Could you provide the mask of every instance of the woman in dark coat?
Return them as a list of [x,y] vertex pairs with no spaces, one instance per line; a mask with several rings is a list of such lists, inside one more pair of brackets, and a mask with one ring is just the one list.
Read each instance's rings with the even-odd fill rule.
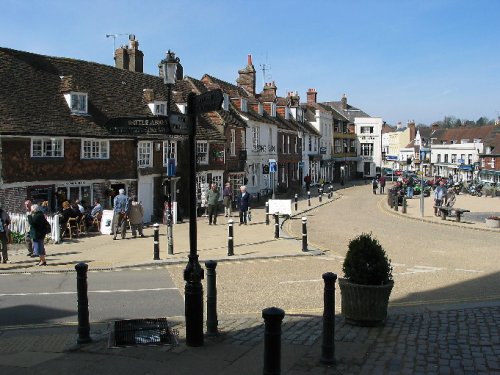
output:
[[250,194],[246,191],[246,186],[241,186],[240,189],[240,193],[238,193],[237,200],[238,201],[240,225],[244,224],[247,225],[247,214],[249,207]]
[[50,233],[50,225],[44,215],[42,211],[40,206],[35,204],[31,208],[31,215],[28,216],[28,220],[30,225],[30,236],[32,240],[33,246],[34,255],[39,256],[40,260],[37,266],[46,266],[45,250],[44,243],[45,237],[47,233]]

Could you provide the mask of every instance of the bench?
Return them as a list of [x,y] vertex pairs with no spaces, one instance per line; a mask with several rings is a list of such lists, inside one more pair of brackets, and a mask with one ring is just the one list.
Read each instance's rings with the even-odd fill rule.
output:
[[442,220],[446,220],[446,217],[455,215],[456,217],[456,222],[461,222],[461,215],[466,212],[470,212],[470,210],[459,208],[443,206],[434,206],[434,208],[439,210],[439,214]]

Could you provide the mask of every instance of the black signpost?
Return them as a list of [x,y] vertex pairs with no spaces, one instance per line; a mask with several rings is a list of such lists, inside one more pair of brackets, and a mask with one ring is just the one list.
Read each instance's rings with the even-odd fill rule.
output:
[[204,277],[204,272],[199,263],[197,251],[197,221],[196,208],[197,204],[196,187],[196,138],[197,116],[202,113],[218,110],[221,108],[223,97],[221,90],[214,90],[198,95],[191,93],[188,96],[188,110],[189,122],[192,124],[188,139],[189,159],[189,232],[190,251],[188,258],[188,263],[184,271],[185,289],[185,312],[186,334],[186,345],[191,346],[203,346],[203,287],[201,281]]

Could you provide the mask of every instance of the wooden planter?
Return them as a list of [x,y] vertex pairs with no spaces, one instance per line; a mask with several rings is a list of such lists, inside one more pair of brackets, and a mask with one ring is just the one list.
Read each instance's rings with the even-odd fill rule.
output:
[[343,278],[339,278],[339,285],[341,293],[341,307],[342,313],[347,323],[360,326],[375,326],[383,323],[387,316],[387,312],[389,297],[394,284],[393,280],[387,284],[378,286],[354,284]]
[[494,219],[490,219],[486,218],[485,221],[487,227],[492,228],[500,228],[500,220]]

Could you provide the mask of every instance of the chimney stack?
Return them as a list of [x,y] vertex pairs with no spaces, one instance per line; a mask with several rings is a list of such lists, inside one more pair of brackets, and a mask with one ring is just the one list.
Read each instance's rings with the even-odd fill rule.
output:
[[265,102],[274,102],[276,98],[277,87],[276,86],[274,81],[269,83],[265,83],[265,85],[261,94],[261,99]]
[[407,126],[410,132],[410,141],[414,140],[416,136],[416,128],[414,120],[410,120],[412,121],[408,121]]
[[344,93],[341,99],[341,104],[342,110],[347,110],[347,97],[345,93]]
[[317,93],[315,89],[311,88],[307,90],[307,104],[313,104],[317,103]]
[[300,104],[300,98],[297,91],[290,91],[292,92],[288,92],[288,100],[289,102],[291,107],[298,107]]
[[115,67],[129,71],[143,73],[143,59],[144,55],[142,51],[139,50],[139,42],[135,39],[135,35],[131,34],[129,37],[129,46],[122,46],[116,49],[115,54]]
[[253,65],[252,60],[252,56],[250,53],[247,57],[247,65],[245,68],[238,71],[239,76],[236,81],[237,85],[245,89],[251,96],[255,96],[256,82],[256,71]]

